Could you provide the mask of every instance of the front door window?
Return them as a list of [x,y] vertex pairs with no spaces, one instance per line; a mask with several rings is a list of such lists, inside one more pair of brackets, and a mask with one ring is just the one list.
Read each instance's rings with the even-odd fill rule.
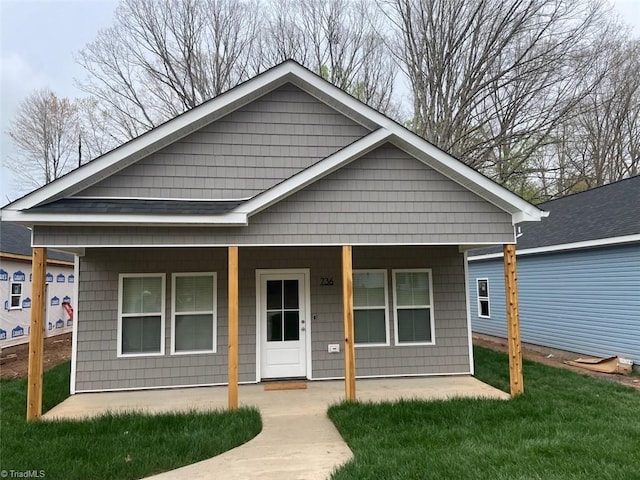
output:
[[296,341],[300,340],[300,321],[299,288],[298,280],[267,280],[267,342]]

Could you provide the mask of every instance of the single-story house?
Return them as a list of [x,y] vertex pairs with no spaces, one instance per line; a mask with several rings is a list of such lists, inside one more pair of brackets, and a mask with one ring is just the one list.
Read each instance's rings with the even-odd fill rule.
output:
[[[29,338],[31,305],[32,263],[31,232],[28,228],[6,222],[0,222],[0,300],[2,308],[0,308],[0,349],[28,342]],[[73,312],[71,306],[74,288],[73,255],[52,251],[47,259],[46,282],[45,336],[52,336],[71,332],[73,327]]]
[[36,263],[49,247],[74,253],[78,295],[72,366],[71,392],[86,392],[203,385],[229,385],[231,407],[237,397],[237,384],[282,378],[345,379],[348,398],[355,398],[355,378],[374,377],[469,374],[474,371],[466,286],[466,250],[481,245],[502,245],[513,249],[516,223],[540,220],[545,213],[293,61],[287,61],[173,119],[1,209],[2,219],[32,226]]
[[[636,365],[640,364],[640,175],[541,204],[540,208],[551,213],[549,218],[537,224],[527,223],[518,228],[517,249],[519,300],[522,341],[597,357],[619,356],[633,360]],[[501,252],[484,250],[469,252],[469,288],[472,297],[471,310],[473,332],[505,337],[505,316],[501,308],[505,293]]]

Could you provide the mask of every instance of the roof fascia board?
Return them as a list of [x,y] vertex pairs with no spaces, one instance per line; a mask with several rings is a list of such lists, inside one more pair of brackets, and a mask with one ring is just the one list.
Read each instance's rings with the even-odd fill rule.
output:
[[384,129],[378,129],[335,153],[311,166],[241,205],[237,207],[232,212],[251,216],[263,210],[309,185],[337,170],[388,141],[391,134]]
[[[331,97],[356,113],[352,118],[358,122],[358,117],[368,118],[376,124],[394,134],[400,142],[426,153],[434,162],[426,162],[424,158],[418,158],[451,179],[452,173],[456,173],[466,180],[463,185],[486,200],[503,209],[508,208],[508,212],[512,214],[512,224],[524,221],[538,221],[545,216],[539,209],[524,200],[443,151],[374,109],[366,105],[340,89],[326,82],[308,70],[294,63],[295,76],[299,78],[292,80],[295,84],[320,100],[326,101],[325,95]],[[304,81],[313,87],[305,86],[300,80]],[[417,155],[408,151],[413,156]]]
[[[640,234],[623,236],[569,243],[525,249],[516,251],[517,256],[522,256],[571,250],[608,246],[612,246],[636,242],[640,242]],[[503,253],[494,253],[469,257],[469,261],[475,261],[502,258]]]
[[17,200],[8,206],[12,210],[20,210],[27,209],[45,202],[59,195],[77,193],[72,190],[79,183],[93,177],[98,181],[103,179],[142,158],[153,153],[215,120],[216,112],[224,111],[220,116],[230,113],[227,109],[233,107],[231,111],[235,110],[289,81],[292,68],[296,63],[287,62],[250,80],[175,118],[170,120],[73,171],[51,183]]
[[32,213],[19,211],[5,210],[2,215],[3,221],[7,221],[30,226],[31,225],[64,224],[68,226],[102,226],[106,225],[121,226],[139,225],[150,226],[184,226],[188,225],[197,226],[248,226],[247,214],[231,212],[223,215],[159,215],[129,214],[85,214],[51,213]]

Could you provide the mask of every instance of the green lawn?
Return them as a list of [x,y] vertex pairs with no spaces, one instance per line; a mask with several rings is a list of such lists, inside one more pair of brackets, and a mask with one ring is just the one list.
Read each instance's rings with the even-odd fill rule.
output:
[[[211,457],[244,443],[259,433],[262,427],[259,412],[254,409],[241,409],[234,413],[225,412],[207,413],[170,414],[147,416],[138,414],[110,415],[86,421],[25,422],[26,380],[3,380],[0,384],[0,471],[23,471],[30,470],[43,471],[47,479],[135,479],[175,468]],[[45,412],[68,396],[69,374],[70,363],[65,363],[45,373],[43,404]]]
[[[613,479],[640,479],[640,392],[605,380],[600,380],[532,362],[524,362],[525,395],[510,401],[498,401],[463,399],[430,402],[404,401],[392,404],[341,404],[330,408],[329,415],[355,454],[355,458],[334,474],[333,479],[563,479]],[[509,387],[507,355],[475,347],[476,377],[505,391]]]

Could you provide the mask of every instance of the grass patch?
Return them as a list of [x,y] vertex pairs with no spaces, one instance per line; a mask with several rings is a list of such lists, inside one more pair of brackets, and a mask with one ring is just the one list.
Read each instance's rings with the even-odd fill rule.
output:
[[[511,401],[460,399],[445,401],[402,401],[391,404],[340,404],[330,408],[329,415],[354,453],[355,458],[333,474],[333,479],[546,479],[623,479],[640,478],[640,392],[614,383],[531,362],[524,362],[525,394]],[[504,354],[475,347],[476,377],[503,390],[509,390],[508,357]]]
[[[259,433],[262,427],[258,410],[244,408],[232,413],[228,412],[169,414],[156,415],[128,414],[108,415],[89,420],[77,421],[26,422],[26,380],[3,380],[0,384],[0,432],[1,438],[0,469],[9,471],[42,470],[49,479],[136,479],[172,469],[212,457],[246,442]],[[45,372],[44,381],[43,410],[48,410],[68,396],[69,374],[69,362]]]

